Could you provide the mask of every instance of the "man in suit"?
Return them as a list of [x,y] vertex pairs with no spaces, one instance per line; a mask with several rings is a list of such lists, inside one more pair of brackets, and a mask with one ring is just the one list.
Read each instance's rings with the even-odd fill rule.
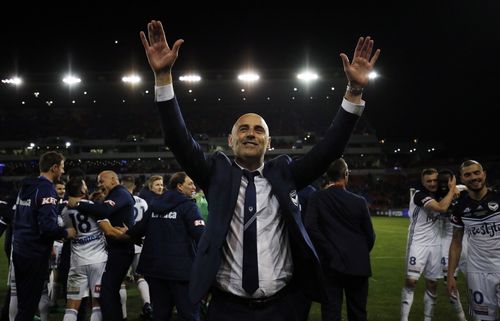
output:
[[325,189],[316,192],[310,197],[305,218],[305,225],[318,252],[326,277],[326,283],[328,298],[327,302],[323,303],[321,308],[323,321],[340,321],[344,292],[347,302],[348,321],[367,321],[367,315],[366,308],[368,292],[368,279],[371,274],[370,258],[369,253],[374,246],[375,236],[367,204],[365,199],[348,191],[346,187],[348,182],[349,172],[346,162],[341,158],[332,163],[327,169],[328,184]]
[[324,172],[330,162],[341,156],[364,106],[361,98],[363,89],[368,83],[368,77],[380,53],[378,49],[372,56],[373,42],[369,37],[359,39],[352,63],[345,54],[341,55],[349,85],[340,109],[324,140],[301,159],[293,160],[286,154],[264,163],[265,152],[270,146],[269,128],[263,118],[253,113],[242,115],[233,126],[228,142],[235,156],[234,162],[220,151],[206,157],[186,127],[173,91],[171,70],[183,40],[177,40],[171,49],[167,43],[161,22],[152,20],[148,25],[148,37],[141,31],[141,38],[150,65],[155,75],[155,95],[166,143],[183,169],[205,191],[210,209],[210,218],[200,243],[191,274],[189,298],[194,302],[198,302],[210,291],[212,295],[207,318],[212,321],[241,320],[271,320],[280,321],[298,319],[292,302],[298,285],[311,299],[320,300],[325,296],[322,286],[322,273],[314,247],[302,223],[297,192],[312,182]]

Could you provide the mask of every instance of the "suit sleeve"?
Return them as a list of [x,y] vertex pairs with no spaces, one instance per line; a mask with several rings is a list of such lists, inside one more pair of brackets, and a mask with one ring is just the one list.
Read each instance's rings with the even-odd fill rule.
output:
[[55,240],[62,239],[67,237],[67,232],[65,228],[59,226],[57,218],[58,217],[58,213],[57,196],[55,191],[45,186],[40,188],[37,194],[36,200],[37,204],[37,213],[38,211],[37,219],[39,232],[41,237],[46,239]]
[[318,194],[312,194],[309,199],[307,208],[304,220],[304,225],[312,240],[314,245],[320,250],[318,254],[321,255],[321,253],[328,253],[331,251],[327,248],[329,243],[329,242],[324,236],[320,228],[321,224],[321,211],[319,205],[318,207],[319,199]]
[[323,139],[318,143],[307,153],[302,157],[292,162],[291,167],[291,171],[298,190],[309,184],[324,173],[331,162],[341,157],[344,151],[359,116],[348,112],[341,107],[337,113],[331,125],[328,129]]
[[175,156],[178,162],[186,172],[203,190],[207,190],[208,186],[208,180],[209,166],[207,160],[201,147],[194,139],[188,130],[185,123],[178,104],[176,98],[163,102],[157,102],[159,110],[161,123],[164,135],[165,144],[168,146]]
[[363,200],[363,203],[361,209],[362,213],[361,228],[366,238],[369,251],[371,251],[373,248],[375,240],[375,234],[372,223],[370,214],[366,200]]
[[123,193],[114,193],[112,197],[108,199],[103,202],[96,203],[84,202],[80,202],[77,209],[82,212],[91,215],[97,219],[109,219],[111,215],[123,207],[129,204],[129,197]]

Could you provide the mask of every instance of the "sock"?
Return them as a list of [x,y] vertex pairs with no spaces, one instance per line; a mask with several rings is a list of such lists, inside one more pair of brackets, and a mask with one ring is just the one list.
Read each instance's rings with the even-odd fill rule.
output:
[[76,321],[77,319],[77,317],[78,311],[74,309],[66,309],[63,321]]
[[436,306],[436,301],[437,297],[436,295],[431,293],[430,291],[426,290],[424,296],[424,321],[431,321],[433,314],[435,304]]
[[50,306],[52,307],[57,305],[57,301],[60,295],[61,291],[61,285],[57,282],[53,282],[51,294],[50,299]]
[[9,320],[11,321],[15,321],[15,319],[17,312],[17,306],[18,302],[15,287],[11,288],[11,295],[9,307]]
[[414,289],[409,287],[405,287],[402,289],[401,300],[401,321],[408,321],[408,318],[411,307],[413,302],[414,294]]
[[460,300],[460,296],[458,290],[453,294],[455,295],[450,296],[450,303],[452,304],[453,310],[457,313],[459,320],[460,321],[466,321],[465,314]]
[[127,297],[127,293],[125,284],[122,284],[121,288],[119,292],[120,296],[120,302],[121,302],[123,318],[127,318],[127,310],[126,305]]
[[50,299],[47,292],[44,291],[44,294],[43,292],[39,302],[38,307],[40,313],[40,317],[41,321],[49,321],[49,313],[50,303]]
[[150,299],[149,288],[148,284],[145,279],[141,278],[137,281],[137,286],[144,304],[146,303],[150,303]]
[[90,321],[102,321],[102,315],[101,308],[99,307],[93,307]]

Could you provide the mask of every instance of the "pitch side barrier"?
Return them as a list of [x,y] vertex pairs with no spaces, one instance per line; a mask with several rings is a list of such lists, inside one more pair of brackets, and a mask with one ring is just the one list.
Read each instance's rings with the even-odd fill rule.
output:
[[404,217],[409,218],[408,211],[410,210],[406,208],[402,209],[379,209],[372,211],[372,216],[380,216],[399,217]]

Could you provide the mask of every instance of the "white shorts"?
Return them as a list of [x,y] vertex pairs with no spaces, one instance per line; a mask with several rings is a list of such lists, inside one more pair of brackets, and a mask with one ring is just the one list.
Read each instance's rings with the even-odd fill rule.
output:
[[484,320],[496,320],[498,315],[498,309],[500,306],[500,272],[493,273],[469,272],[467,275],[467,283],[469,291],[469,299],[472,310],[477,319]]
[[67,285],[67,299],[80,300],[89,295],[89,288],[93,298],[97,298],[100,296],[101,282],[102,276],[105,270],[106,262],[98,263],[74,267],[71,267],[69,271]]
[[412,244],[407,255],[406,272],[407,278],[418,279],[423,272],[425,278],[431,280],[439,279],[443,277],[441,263],[441,245],[431,246],[425,246],[414,244]]

